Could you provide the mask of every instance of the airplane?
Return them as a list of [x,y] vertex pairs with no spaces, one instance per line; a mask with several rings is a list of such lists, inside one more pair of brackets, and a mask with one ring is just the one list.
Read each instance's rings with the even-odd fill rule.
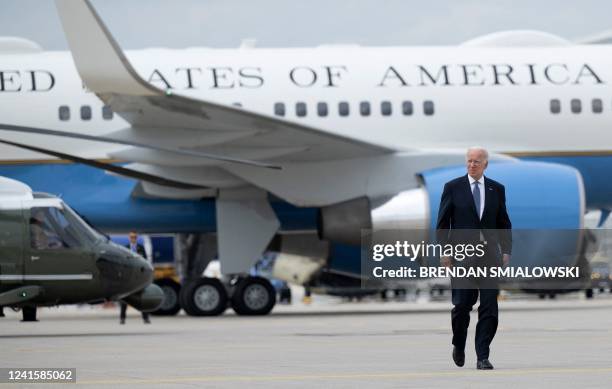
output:
[[[45,52],[37,44],[16,37],[0,40],[0,106],[1,174],[27,182],[31,187],[63,196],[96,225],[108,231],[197,232],[212,234],[226,282],[202,278],[189,280],[184,297],[194,315],[220,314],[229,302],[239,314],[269,313],[270,283],[244,275],[276,235],[289,242],[293,233],[316,231],[321,241],[359,246],[361,229],[382,230],[391,228],[434,229],[441,189],[447,180],[464,174],[465,149],[477,143],[491,151],[487,174],[506,185],[508,207],[515,229],[583,229],[586,210],[601,210],[603,225],[612,208],[612,181],[605,179],[612,165],[612,136],[609,130],[612,114],[612,40],[602,38],[577,44],[554,35],[535,31],[506,31],[479,37],[457,46],[417,47],[372,47],[328,45],[312,48],[262,49],[257,48],[215,49],[210,48],[122,50],[89,1],[55,0],[71,52]],[[321,244],[294,244],[289,248],[307,258],[319,258]],[[575,239],[575,254],[584,249],[584,239]]]
[[0,305],[22,309],[23,321],[36,321],[37,307],[81,303],[98,303],[111,300],[122,300],[140,310],[149,311],[157,309],[162,302],[163,294],[160,288],[153,284],[153,269],[147,261],[123,247],[117,245],[89,225],[62,200],[49,194],[32,192],[31,188],[24,183],[0,176]]

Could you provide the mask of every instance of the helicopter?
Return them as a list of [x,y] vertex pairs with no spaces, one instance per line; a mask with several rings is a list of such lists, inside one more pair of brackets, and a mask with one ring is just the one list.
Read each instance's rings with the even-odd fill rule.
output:
[[59,198],[45,193],[35,193],[27,184],[0,176],[0,306],[22,310],[23,321],[36,321],[37,307],[85,303],[94,304],[109,301],[123,301],[141,311],[155,311],[163,302],[163,292],[153,281],[153,268],[145,259],[125,248],[114,243],[105,235],[95,229]]

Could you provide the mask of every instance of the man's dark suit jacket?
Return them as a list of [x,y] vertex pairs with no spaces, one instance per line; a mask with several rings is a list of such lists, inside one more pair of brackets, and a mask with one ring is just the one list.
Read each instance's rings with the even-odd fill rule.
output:
[[[446,183],[442,194],[437,223],[437,234],[438,242],[444,244],[451,242],[455,244],[461,241],[465,244],[466,237],[473,237],[476,230],[481,230],[489,248],[494,247],[502,251],[494,254],[511,254],[512,247],[511,224],[506,208],[505,189],[503,185],[484,176],[484,185],[485,203],[482,218],[478,218],[469,180],[467,174]],[[463,234],[458,230],[470,229],[474,231]],[[480,233],[477,233],[476,240],[480,240]]]
[[[137,242],[136,248],[136,252],[140,255],[146,259],[146,252],[144,246],[138,243]],[[130,250],[131,250],[131,247],[129,243],[126,246],[124,246]]]

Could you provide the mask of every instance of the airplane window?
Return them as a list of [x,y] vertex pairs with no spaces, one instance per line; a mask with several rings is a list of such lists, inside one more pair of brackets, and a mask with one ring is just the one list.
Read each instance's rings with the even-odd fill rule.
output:
[[274,107],[274,111],[275,115],[280,116],[285,116],[285,107],[284,103],[283,103],[277,102],[279,103],[275,103]]
[[364,101],[360,103],[360,114],[363,116],[369,116],[371,112],[370,105],[370,103],[366,101]]
[[339,115],[342,116],[348,116],[349,114],[349,106],[348,102],[340,102],[338,108],[339,106]]
[[402,104],[402,110],[403,114],[408,116],[413,114],[413,105],[411,101],[404,101]]
[[107,120],[111,120],[113,117],[113,112],[110,106],[105,105],[105,106],[102,107],[102,115],[103,119]]
[[238,107],[242,107],[242,104],[239,102],[235,102],[231,105]]
[[317,112],[319,116],[324,117],[328,115],[328,107],[327,103],[323,102],[319,102],[317,105]]
[[91,106],[81,106],[80,111],[81,119],[84,120],[90,120],[92,116]]
[[603,104],[601,99],[593,99],[592,102],[592,111],[595,113],[602,113],[603,111]]
[[297,103],[296,104],[296,114],[298,117],[302,117],[306,116],[307,112],[306,104],[303,102],[299,102]]
[[66,121],[70,119],[70,110],[68,106],[64,105],[63,105],[59,107],[59,119],[63,121]]
[[550,102],[550,109],[551,113],[556,114],[560,113],[561,109],[561,104],[559,99],[552,99]]
[[383,101],[381,104],[381,113],[383,116],[387,116],[391,115],[392,111],[392,107],[390,102],[388,101]]
[[425,100],[423,104],[424,113],[429,116],[434,114],[434,104],[432,101],[428,100]]
[[570,103],[572,113],[580,113],[582,109],[581,104],[581,100],[577,99],[572,99]]

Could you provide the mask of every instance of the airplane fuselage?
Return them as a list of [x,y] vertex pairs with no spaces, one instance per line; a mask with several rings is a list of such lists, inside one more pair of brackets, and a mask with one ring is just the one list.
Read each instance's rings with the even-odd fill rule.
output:
[[[125,53],[141,76],[157,87],[188,96],[226,104],[239,104],[245,109],[268,115],[283,113],[284,119],[297,121],[338,134],[397,149],[461,148],[477,143],[497,152],[521,154],[610,151],[612,147],[608,126],[612,120],[612,47],[571,46],[552,48],[466,48],[458,47],[422,48],[377,48],[251,49],[190,49],[182,50],[150,49]],[[101,116],[102,102],[93,94],[84,89],[69,52],[46,52],[38,54],[0,56],[0,113],[5,123],[99,134],[129,126],[119,117],[105,121]],[[106,150],[117,146],[97,146],[82,150],[87,156],[102,158]],[[1,159],[25,159],[24,152],[3,147]],[[63,105],[70,107],[70,119],[60,120],[58,110]],[[91,120],[80,119],[81,106],[91,106]],[[72,142],[60,141],[73,151]]]
[[[612,120],[612,46],[569,46],[519,48],[439,47],[324,47],[308,49],[213,49],[197,48],[181,50],[153,49],[125,52],[128,58],[143,79],[169,92],[229,105],[240,105],[243,109],[302,123],[333,133],[398,150],[461,149],[477,144],[499,153],[566,163],[577,167],[585,177],[588,207],[593,208],[611,207],[612,187],[596,176],[612,166],[612,135],[609,130]],[[69,52],[0,55],[0,114],[4,123],[99,135],[130,126],[119,116],[103,117],[103,101],[84,88]],[[103,159],[124,146],[36,135],[0,132],[2,137],[32,145],[52,145],[54,149],[89,158]],[[45,164],[50,160],[48,156],[2,145],[0,149],[0,161],[7,166],[26,163]]]

